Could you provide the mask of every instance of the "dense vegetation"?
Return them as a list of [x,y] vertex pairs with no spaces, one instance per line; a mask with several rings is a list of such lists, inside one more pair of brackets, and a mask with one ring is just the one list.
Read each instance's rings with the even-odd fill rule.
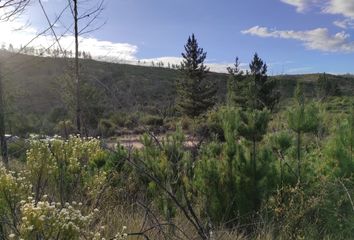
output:
[[[269,112],[259,112],[243,113],[233,107],[223,107],[208,113],[207,122],[219,133],[206,138],[198,148],[184,146],[185,135],[179,126],[176,131],[159,142],[148,134],[141,137],[145,147],[140,150],[129,150],[119,146],[113,151],[102,148],[98,139],[83,139],[72,136],[67,141],[59,138],[49,142],[34,139],[30,140],[26,157],[11,160],[11,171],[2,168],[0,178],[1,239],[48,239],[78,239],[80,235],[92,239],[111,239],[116,235],[126,234],[130,237],[143,234],[153,239],[188,239],[193,235],[205,239],[212,237],[223,239],[247,238],[292,239],[304,238],[319,239],[325,238],[350,239],[354,236],[353,221],[353,175],[354,112],[331,114],[325,110],[328,103],[310,102],[300,103],[296,102],[286,110],[275,114],[270,119]],[[253,145],[252,139],[256,139],[256,152]],[[256,124],[249,119],[255,119],[261,124]],[[300,133],[302,141],[297,141]]]
[[[354,101],[353,96],[354,82],[352,76],[313,75],[268,77],[266,64],[256,53],[246,73],[240,70],[237,58],[234,67],[228,69],[229,74],[209,73],[204,64],[206,54],[192,35],[185,46],[184,61],[178,70],[102,63],[91,60],[82,61],[84,81],[81,87],[84,98],[83,110],[84,130],[81,135],[75,135],[76,130],[72,120],[74,95],[70,65],[71,59],[38,58],[31,56],[4,54],[7,128],[13,133],[25,136],[32,132],[47,134],[56,133],[60,135],[50,139],[33,136],[9,141],[10,163],[0,167],[0,239],[52,240],[87,239],[309,239],[352,239],[354,235],[354,178]],[[106,145],[106,137],[115,135],[119,129],[139,129],[145,133],[141,135],[142,149],[126,148],[117,143],[114,147]],[[37,67],[29,69],[20,67],[22,59],[42,62]],[[162,128],[169,130],[163,137],[155,135]],[[9,71],[11,64],[19,64],[16,71]]]

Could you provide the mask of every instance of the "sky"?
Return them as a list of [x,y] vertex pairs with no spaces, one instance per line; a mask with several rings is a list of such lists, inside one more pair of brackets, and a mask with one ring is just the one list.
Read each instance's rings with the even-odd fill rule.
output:
[[[80,50],[89,51],[94,58],[109,61],[128,61],[132,63],[158,61],[177,63],[181,62],[181,53],[189,35],[194,33],[201,47],[207,52],[207,63],[213,71],[226,72],[226,67],[232,65],[237,56],[241,60],[243,69],[247,67],[255,52],[267,63],[270,75],[311,73],[324,72],[341,74],[354,73],[354,0],[212,0],[105,0],[104,9],[88,30],[92,30],[80,37]],[[48,28],[48,22],[37,0],[33,0],[22,16],[11,21],[0,23],[1,34],[0,43],[12,44],[16,47],[27,44],[35,35]],[[65,49],[72,50],[74,41],[72,34],[72,17],[67,7],[55,25],[55,31],[59,37],[61,46]],[[67,5],[67,0],[41,0],[52,24]],[[54,40],[52,32],[48,30],[45,35],[37,38],[29,45],[35,47],[47,47],[53,44]],[[99,0],[81,0],[79,7],[79,15],[97,4]],[[81,30],[90,19],[86,18],[80,21]]]

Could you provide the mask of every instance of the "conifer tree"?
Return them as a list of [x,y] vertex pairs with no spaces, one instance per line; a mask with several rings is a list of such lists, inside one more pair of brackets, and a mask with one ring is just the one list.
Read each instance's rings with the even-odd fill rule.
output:
[[201,48],[199,46],[194,34],[188,38],[187,44],[184,47],[186,52],[182,53],[183,60],[180,67],[183,77],[177,81],[177,91],[178,95],[177,104],[177,109],[183,114],[193,118],[197,117],[213,106],[216,100],[215,96],[217,89],[216,84],[206,79],[209,69],[204,65],[204,61],[206,58],[207,53]]
[[259,202],[257,198],[256,199],[257,183],[257,143],[261,141],[266,133],[268,127],[269,119],[269,111],[265,109],[266,110],[258,110],[254,109],[256,110],[250,111],[240,112],[241,124],[238,130],[240,135],[250,142],[252,147],[250,151],[251,153],[250,160],[251,158],[251,165],[253,180],[252,178],[253,184],[253,188],[254,194],[253,192],[254,199],[253,203],[255,208],[259,207]]
[[280,94],[276,89],[276,84],[275,80],[269,79],[267,75],[267,66],[259,56],[256,52],[252,61],[249,66],[250,68],[250,74],[249,97],[249,105],[252,109],[256,109],[263,110],[261,109],[266,108],[273,111],[276,104],[279,102]]
[[227,102],[228,106],[232,106],[234,105],[240,107],[244,107],[247,100],[245,91],[246,89],[246,77],[244,72],[240,68],[240,63],[238,57],[237,57],[235,61],[235,63],[233,67],[228,67],[227,70],[229,74],[229,77],[227,83]]
[[301,180],[301,144],[302,134],[304,133],[315,132],[318,128],[320,121],[319,114],[319,110],[313,103],[308,105],[305,104],[305,97],[303,91],[302,85],[298,82],[295,92],[294,96],[295,98],[295,102],[294,107],[290,108],[287,113],[288,117],[288,124],[291,130],[293,130],[296,134],[297,157],[298,167],[297,173],[299,183]]

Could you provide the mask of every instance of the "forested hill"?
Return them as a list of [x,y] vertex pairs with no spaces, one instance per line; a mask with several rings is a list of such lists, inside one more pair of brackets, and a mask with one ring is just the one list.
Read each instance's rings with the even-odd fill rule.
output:
[[[100,62],[92,60],[81,60],[81,74],[85,83],[83,87],[87,104],[91,102],[97,107],[101,107],[112,112],[117,111],[139,111],[154,107],[173,103],[175,95],[175,81],[180,76],[177,70],[172,69]],[[0,54],[0,61],[2,68],[2,72],[9,105],[18,112],[24,113],[47,114],[58,108],[64,108],[67,94],[62,94],[69,90],[67,84],[70,80],[70,72],[72,72],[72,59],[38,57],[11,53],[3,51]],[[306,95],[311,96],[315,95],[315,85],[318,78],[318,73],[308,75],[287,75],[275,77],[279,82],[282,98],[287,98],[292,96],[297,81],[304,81]],[[349,75],[343,76],[328,75],[329,78],[338,83],[341,91],[344,95],[354,94],[354,77]],[[219,101],[224,101],[226,89],[227,74],[215,73],[210,73],[209,77],[217,82],[219,86]]]

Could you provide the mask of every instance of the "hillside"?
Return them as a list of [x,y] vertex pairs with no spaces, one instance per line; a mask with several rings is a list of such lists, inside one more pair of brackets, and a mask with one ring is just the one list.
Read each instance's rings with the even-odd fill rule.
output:
[[[100,62],[92,60],[81,60],[82,71],[83,79],[98,90],[103,91],[106,98],[106,102],[113,105],[119,104],[113,108],[118,108],[125,111],[130,110],[135,107],[165,104],[166,100],[174,98],[176,93],[174,86],[176,80],[179,76],[179,71],[165,68],[139,66],[131,65]],[[44,58],[25,55],[16,55],[5,52],[0,53],[0,62],[3,66],[3,75],[5,75],[5,84],[6,90],[12,93],[17,100],[17,104],[24,110],[32,112],[45,113],[52,108],[61,104],[60,93],[57,86],[61,79],[70,72],[71,60],[58,58]],[[307,75],[294,75],[274,76],[279,82],[279,87],[283,98],[287,98],[292,96],[297,81],[301,81],[305,83],[305,89],[308,96],[313,96],[315,93],[315,85],[318,78],[318,74],[311,74]],[[341,90],[344,95],[351,95],[354,91],[354,77],[349,75],[343,76],[328,75],[332,80],[337,82]],[[209,78],[217,80],[219,88],[218,96],[220,101],[222,101],[226,92],[226,86],[227,75],[219,73],[210,73]]]
[[[115,112],[148,112],[152,109],[160,109],[173,104],[176,95],[175,82],[179,75],[178,71],[172,69],[100,62],[92,60],[81,60],[81,75],[84,82],[84,100],[93,115],[106,116]],[[5,91],[8,97],[8,105],[12,108],[8,111],[19,118],[32,116],[38,122],[57,121],[58,116],[69,111],[70,105],[64,93],[68,90],[64,87],[66,83],[71,81],[70,75],[72,63],[72,59],[52,58],[15,54],[2,51],[0,55],[0,61],[4,78]],[[306,95],[311,97],[315,95],[315,86],[319,74],[293,75],[276,76],[283,100],[292,96],[297,81],[304,82]],[[337,82],[344,96],[354,94],[354,76],[340,76],[328,75],[332,80]],[[219,87],[218,98],[221,102],[225,99],[227,75],[219,73],[210,73],[208,77],[216,81]],[[97,121],[93,121],[94,126]]]

